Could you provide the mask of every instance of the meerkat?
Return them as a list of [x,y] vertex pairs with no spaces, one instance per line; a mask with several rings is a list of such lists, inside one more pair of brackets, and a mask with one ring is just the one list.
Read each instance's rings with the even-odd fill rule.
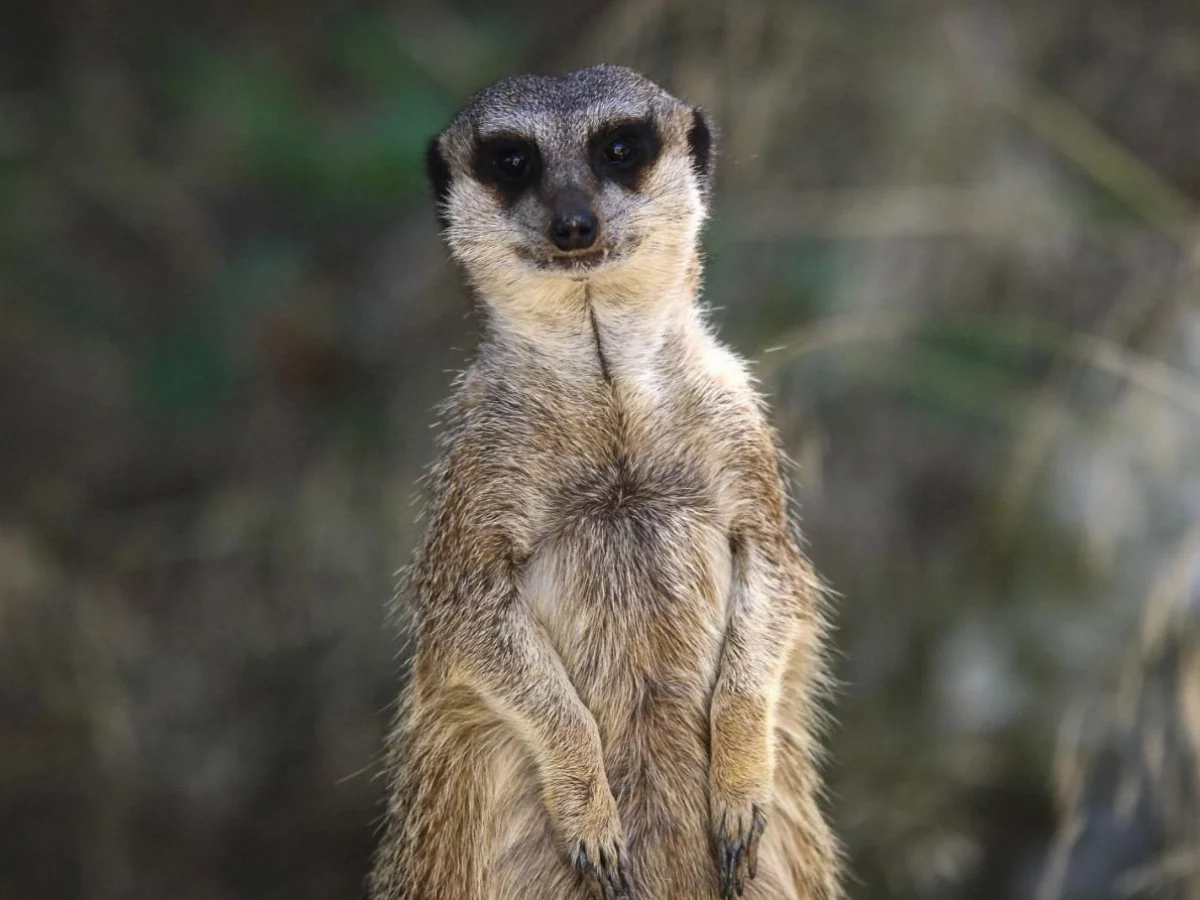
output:
[[429,146],[428,167],[447,244],[481,309],[481,343],[449,406],[443,455],[432,472],[431,517],[412,569],[417,646],[390,751],[393,784],[370,887],[374,900],[572,900],[576,898],[830,900],[839,899],[839,849],[819,805],[818,726],[822,708],[824,620],[821,586],[792,533],[776,437],[743,362],[717,341],[698,302],[701,271],[699,239],[708,210],[715,146],[707,115],[629,69],[602,65],[555,77],[523,76],[502,80],[479,92]]

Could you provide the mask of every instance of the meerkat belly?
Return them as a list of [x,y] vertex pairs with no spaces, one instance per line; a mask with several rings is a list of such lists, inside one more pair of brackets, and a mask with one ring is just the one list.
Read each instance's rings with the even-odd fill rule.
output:
[[666,689],[694,685],[710,690],[723,633],[731,560],[726,531],[706,493],[684,479],[674,484],[653,472],[640,476],[618,471],[601,473],[565,490],[557,528],[540,542],[527,566],[524,593],[537,619],[547,631],[583,700],[594,700],[597,711],[615,705],[627,713],[638,698],[618,691],[637,690],[646,677],[669,679]]
[[564,492],[559,528],[540,543],[526,568],[525,597],[557,650],[570,679],[599,726],[605,749],[606,770],[615,795],[629,817],[631,843],[662,843],[652,834],[656,828],[676,831],[681,805],[702,804],[687,821],[702,824],[708,761],[708,706],[719,660],[731,568],[729,542],[722,521],[702,488],[680,476],[649,471],[643,476],[617,469],[580,480]]

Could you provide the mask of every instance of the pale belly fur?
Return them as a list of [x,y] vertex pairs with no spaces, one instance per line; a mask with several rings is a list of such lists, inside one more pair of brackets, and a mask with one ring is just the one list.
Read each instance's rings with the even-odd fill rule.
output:
[[[564,527],[541,542],[525,567],[522,597],[551,640],[576,691],[597,722],[604,748],[606,774],[621,812],[640,898],[715,897],[715,870],[709,839],[707,789],[710,697],[719,662],[731,568],[729,544],[724,527],[704,504],[674,502],[634,492],[617,504],[600,492],[584,499],[564,517]],[[514,818],[507,840],[499,840],[500,869],[505,869],[505,842],[515,848],[529,839],[529,827],[549,827],[544,813],[537,809]],[[499,896],[531,897],[528,871],[521,871],[518,852],[503,880],[514,889]],[[523,779],[513,779],[513,796],[499,799],[498,809],[518,809],[536,798],[515,786]],[[587,896],[567,879],[545,897]],[[552,851],[553,861],[561,867],[561,854]]]

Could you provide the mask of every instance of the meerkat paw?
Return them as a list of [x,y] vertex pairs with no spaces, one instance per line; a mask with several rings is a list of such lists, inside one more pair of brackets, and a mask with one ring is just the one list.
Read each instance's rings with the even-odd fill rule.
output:
[[567,838],[566,844],[570,862],[579,874],[592,885],[595,895],[603,900],[632,900],[630,866],[626,848],[623,829],[615,801],[606,784],[601,784],[593,791],[580,814],[560,814],[560,825]]
[[723,900],[742,896],[747,882],[756,875],[760,839],[767,824],[767,816],[774,790],[774,752],[768,705],[761,696],[718,689],[713,698],[709,782],[710,819],[719,879],[720,893]]
[[572,865],[581,876],[591,883],[596,894],[604,900],[629,900],[631,893],[628,859],[623,839],[611,838],[594,841],[582,837],[575,840],[570,853]]
[[711,803],[712,825],[722,900],[743,896],[746,882],[756,876],[759,843],[766,826],[765,803],[721,797],[714,792]]

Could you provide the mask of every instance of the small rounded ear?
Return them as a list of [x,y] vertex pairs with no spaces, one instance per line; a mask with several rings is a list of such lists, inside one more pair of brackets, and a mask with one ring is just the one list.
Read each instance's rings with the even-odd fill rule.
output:
[[711,185],[716,155],[714,135],[707,115],[699,106],[692,109],[692,124],[688,133],[688,141],[693,167],[699,179],[703,190],[707,193]]
[[426,170],[433,192],[439,221],[443,227],[448,226],[448,220],[444,208],[449,192],[451,180],[450,168],[444,156],[440,146],[440,135],[430,140],[426,152]]

